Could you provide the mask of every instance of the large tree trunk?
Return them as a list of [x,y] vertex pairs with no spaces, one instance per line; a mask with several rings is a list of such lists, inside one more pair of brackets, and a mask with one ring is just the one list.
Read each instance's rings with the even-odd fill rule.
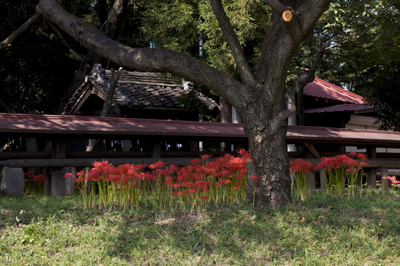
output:
[[254,183],[255,185],[255,206],[259,207],[270,206],[284,206],[292,200],[290,187],[291,183],[291,179],[289,173],[289,162],[285,138],[287,130],[288,122],[287,118],[282,117],[282,111],[286,110],[286,105],[285,100],[281,98],[279,103],[275,107],[264,104],[261,97],[253,102],[246,111],[242,113],[244,130],[248,138],[250,156],[251,160],[247,163],[248,177],[255,176],[259,179],[254,182],[249,179],[249,185],[246,191],[249,199],[253,200]]

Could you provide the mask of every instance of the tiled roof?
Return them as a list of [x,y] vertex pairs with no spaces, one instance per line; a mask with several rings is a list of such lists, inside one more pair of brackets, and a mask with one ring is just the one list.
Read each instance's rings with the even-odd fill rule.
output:
[[339,112],[343,112],[364,111],[372,112],[372,106],[368,104],[341,104],[332,106],[327,107],[317,108],[308,109],[303,112],[307,113],[324,113]]
[[[194,85],[190,82],[183,82],[176,78],[160,75],[156,73],[144,72],[136,72],[122,71],[119,81],[113,97],[113,103],[123,108],[142,108],[151,107],[155,108],[159,107],[166,108],[186,108],[179,102],[179,97],[189,92]],[[106,92],[111,81],[111,70],[104,70],[100,65],[96,64],[93,69],[90,76],[86,76],[86,82],[79,88],[65,107],[63,114],[68,114],[84,91],[85,85],[92,84],[94,90],[96,90],[96,94],[100,94],[104,100],[106,96]],[[196,93],[197,98],[211,110],[219,106],[213,99],[206,97],[200,93]]]
[[345,103],[352,103],[361,104],[366,103],[363,101],[363,97],[348,91],[342,88],[332,84],[319,78],[315,78],[313,82],[307,84],[304,88],[304,95],[315,97],[339,101]]

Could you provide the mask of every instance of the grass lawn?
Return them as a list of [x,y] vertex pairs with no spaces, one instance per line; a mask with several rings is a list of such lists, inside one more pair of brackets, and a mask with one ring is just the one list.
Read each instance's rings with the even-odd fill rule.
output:
[[392,190],[385,194],[380,190],[363,190],[363,196],[330,198],[322,191],[311,192],[306,202],[295,201],[292,205],[284,209],[267,208],[263,210],[253,209],[251,203],[211,205],[199,213],[185,213],[173,214],[166,212],[152,211],[151,200],[145,205],[133,210],[83,210],[82,199],[79,195],[64,197],[45,196],[41,197],[20,197],[0,196],[0,265],[400,265],[400,224],[398,219],[400,212],[400,192]]

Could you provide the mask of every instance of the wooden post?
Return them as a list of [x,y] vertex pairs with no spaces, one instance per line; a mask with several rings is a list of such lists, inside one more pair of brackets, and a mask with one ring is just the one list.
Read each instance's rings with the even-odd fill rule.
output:
[[307,176],[306,185],[307,189],[316,189],[315,174],[313,171],[310,171]]
[[151,146],[151,158],[161,158],[161,142],[154,142]]
[[324,170],[320,170],[320,182],[321,188],[322,190],[326,190],[325,174],[325,171]]
[[361,187],[362,185],[363,175],[363,171],[359,171],[356,177],[356,185],[357,187]]
[[[367,168],[367,186],[372,188],[376,188],[376,168]],[[372,146],[367,148],[367,154],[370,160],[371,159],[375,159],[376,157],[376,147]]]
[[44,194],[47,195],[51,195],[51,175],[49,173],[49,168],[43,168],[42,174],[44,174],[46,178],[45,183],[44,190]]
[[[61,176],[61,174],[62,168],[58,167],[50,169],[51,179],[51,194],[63,196],[67,194],[66,185],[65,179]],[[66,157],[66,144],[65,140],[58,139],[52,141],[52,158],[55,159],[65,159]]]
[[122,147],[123,151],[130,151],[131,149],[131,140],[122,140]]
[[199,145],[198,141],[190,141],[190,151],[199,151]]
[[[84,183],[86,191],[86,195],[90,194],[92,189],[92,181],[90,180],[85,180],[85,185]],[[85,169],[85,177],[88,177],[89,175],[89,169],[87,166]]]
[[244,149],[244,147],[243,143],[237,143],[236,146],[236,151],[241,151],[239,150]]
[[366,172],[367,174],[367,186],[372,188],[376,188],[376,168],[367,168]]
[[388,175],[388,173],[387,168],[382,167],[377,170],[381,173],[380,174],[383,188],[384,191],[387,191],[390,186],[390,182],[391,183],[389,179],[385,180],[383,180],[383,177],[387,177]]

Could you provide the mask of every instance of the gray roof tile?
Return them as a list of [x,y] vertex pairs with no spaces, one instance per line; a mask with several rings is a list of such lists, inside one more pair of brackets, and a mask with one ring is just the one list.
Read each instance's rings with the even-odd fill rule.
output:
[[[113,96],[113,102],[123,108],[140,108],[153,106],[155,107],[178,108],[184,108],[184,106],[179,102],[178,97],[186,92],[182,83],[177,78],[168,78],[155,73],[145,72],[133,72],[123,71],[122,73],[115,92]],[[101,66],[95,65],[91,75],[86,77],[86,81],[90,81],[94,88],[101,94],[106,95],[107,88],[111,81],[111,72],[108,70],[104,71]],[[196,97],[207,106],[209,110],[212,110],[219,106],[213,99],[206,97],[199,93]],[[64,113],[68,113],[66,109],[71,109],[72,102],[76,102],[73,98],[79,98],[80,94],[83,90],[81,86],[69,101],[69,105],[65,107]]]

